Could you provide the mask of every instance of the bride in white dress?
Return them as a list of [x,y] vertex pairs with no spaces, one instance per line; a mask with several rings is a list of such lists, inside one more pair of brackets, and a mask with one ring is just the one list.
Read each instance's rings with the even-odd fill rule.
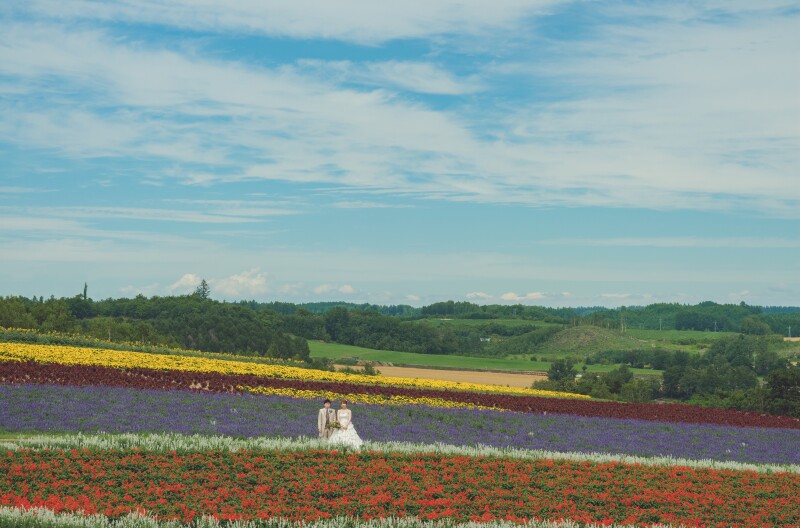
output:
[[352,424],[352,412],[347,407],[347,400],[343,400],[341,404],[341,409],[337,411],[337,421],[340,427],[334,430],[329,439],[330,444],[339,444],[356,449],[360,449],[363,443]]

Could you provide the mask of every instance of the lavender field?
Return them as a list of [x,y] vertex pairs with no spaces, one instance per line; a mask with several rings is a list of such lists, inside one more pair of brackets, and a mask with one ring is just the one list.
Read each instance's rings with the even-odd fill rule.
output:
[[[558,415],[535,415],[502,411],[436,408],[423,406],[354,405],[354,426],[365,440],[478,445],[570,452],[591,452],[759,463],[800,464],[800,430],[681,424]],[[172,432],[188,434],[219,434],[237,437],[291,437],[316,436],[316,412],[321,402],[311,400],[242,394],[216,394],[181,391],[154,391],[101,387],[76,387],[41,385],[4,386],[0,387],[0,430],[11,432]]]

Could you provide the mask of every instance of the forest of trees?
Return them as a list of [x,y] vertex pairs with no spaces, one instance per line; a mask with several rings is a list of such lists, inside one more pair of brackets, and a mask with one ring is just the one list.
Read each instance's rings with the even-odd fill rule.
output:
[[[717,339],[704,354],[694,355],[680,351],[633,351],[600,354],[596,359],[608,359],[610,363],[623,365],[603,374],[583,372],[579,377],[573,360],[565,358],[552,361],[547,381],[535,383],[536,387],[581,393],[597,398],[642,402],[661,397],[686,401],[696,404],[785,415],[800,416],[800,368],[792,366],[771,347],[767,337],[741,334]],[[652,367],[663,371],[662,377],[634,378],[630,368]]]
[[582,318],[590,324],[618,329],[623,325],[628,328],[740,332],[758,335],[775,334],[788,335],[790,326],[797,329],[800,324],[800,309],[792,307],[762,307],[743,304],[719,304],[709,301],[693,305],[683,305],[675,303],[661,303],[640,307],[626,307],[596,310]]
[[283,328],[288,332],[310,339],[317,339],[368,348],[431,354],[467,354],[480,353],[481,349],[480,335],[476,330],[460,333],[448,327],[436,327],[427,324],[423,321],[409,320],[384,315],[374,311],[351,310],[341,306],[336,306],[321,315],[315,314],[305,309],[301,309],[283,318]]
[[521,305],[480,305],[468,302],[445,301],[432,304],[421,308],[421,316],[426,317],[434,317],[439,318],[444,317],[464,319],[505,319],[509,318],[535,320],[554,323],[568,323],[585,314],[596,310],[600,310],[604,308],[555,308]]
[[193,295],[170,297],[138,297],[131,299],[112,299],[94,301],[83,296],[57,299],[10,297],[0,299],[0,326],[8,328],[26,328],[46,332],[74,333],[110,341],[139,343],[213,352],[225,352],[244,355],[305,359],[309,357],[308,345],[305,339],[281,331],[279,319],[262,316],[252,310],[233,304],[221,303],[203,296],[201,291]]

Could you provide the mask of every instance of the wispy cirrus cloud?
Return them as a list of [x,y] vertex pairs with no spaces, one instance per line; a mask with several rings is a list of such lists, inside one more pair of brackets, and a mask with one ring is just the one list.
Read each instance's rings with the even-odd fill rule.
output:
[[301,71],[310,73],[338,83],[356,84],[390,89],[394,88],[411,92],[444,95],[463,95],[477,92],[483,89],[482,82],[476,74],[462,79],[446,69],[429,62],[396,61],[368,62],[302,60],[298,65]]
[[[113,254],[129,256],[137,252],[127,248],[118,248],[114,252],[108,244],[114,243],[125,244],[147,243],[157,245],[163,244],[172,248],[181,247],[185,251],[197,242],[191,237],[184,237],[164,232],[154,232],[146,230],[142,226],[132,229],[112,229],[102,224],[107,217],[99,216],[83,218],[72,218],[55,214],[39,213],[35,210],[25,209],[22,214],[0,214],[0,225],[4,228],[0,232],[0,238],[6,242],[6,258],[23,259],[26,251],[30,251],[30,255],[42,255],[47,260],[58,259],[60,255],[74,255],[73,251],[63,252],[64,246],[73,243],[76,251],[82,258],[90,259],[92,252],[98,256],[113,258]],[[48,254],[46,249],[40,250],[37,246],[44,240],[54,245],[51,249],[59,248],[63,253]],[[87,251],[87,247],[94,247],[94,251]],[[98,242],[101,246],[95,247]]]
[[18,194],[36,193],[43,192],[52,192],[52,191],[34,188],[33,187],[15,186],[0,186],[0,194],[7,194],[11,195]]
[[228,208],[205,210],[191,209],[187,210],[163,208],[119,207],[84,206],[64,206],[53,208],[39,208],[31,207],[25,209],[26,213],[38,217],[52,217],[79,219],[126,219],[144,221],[177,222],[188,223],[224,224],[254,222],[265,216],[296,214],[296,211],[280,209],[258,208]]
[[[326,79],[298,68],[252,66],[126,42],[98,29],[69,30],[51,24],[10,23],[0,40],[0,71],[29,85],[54,76],[64,81],[63,95],[45,108],[15,104],[0,126],[0,139],[60,151],[65,157],[137,156],[188,167],[169,176],[191,185],[270,180],[400,192],[446,200],[552,206],[633,207],[660,209],[727,210],[745,208],[779,216],[796,216],[800,210],[800,191],[793,185],[800,143],[796,123],[798,78],[784,67],[796,42],[792,29],[796,18],[763,11],[752,24],[722,24],[699,19],[692,25],[674,23],[668,16],[637,29],[610,22],[600,26],[602,42],[577,41],[565,44],[573,53],[557,62],[524,62],[508,77],[496,79],[477,71],[476,83],[491,89],[503,82],[547,81],[588,87],[558,101],[517,100],[506,109],[464,105],[444,110],[394,95],[386,90],[406,75],[412,85],[415,73],[431,82],[454,80],[454,75],[421,62],[360,63],[344,68],[376,84],[354,88],[340,79]],[[85,99],[75,108],[74,93],[95,93],[96,104]],[[452,86],[439,92],[460,92]]]
[[371,209],[394,208],[411,208],[414,206],[410,204],[393,204],[382,202],[359,200],[355,201],[338,201],[332,203],[332,207],[342,209]]
[[683,236],[679,237],[631,237],[609,238],[568,238],[541,241],[541,243],[549,245],[563,245],[585,247],[642,247],[665,248],[724,248],[747,249],[785,249],[800,248],[800,239],[773,237],[704,237]]
[[286,3],[264,3],[234,0],[221,4],[211,1],[172,0],[163,2],[147,0],[131,0],[113,3],[91,0],[31,0],[21,11],[48,18],[110,22],[121,20],[132,22],[208,31],[268,35],[276,37],[330,39],[373,45],[396,39],[429,38],[444,34],[484,35],[491,31],[518,27],[523,18],[533,15],[546,13],[553,7],[566,2],[562,0],[498,0],[489,5],[479,0],[444,0],[432,3],[419,0],[390,4],[378,4],[365,0],[343,0],[334,4],[309,0]]

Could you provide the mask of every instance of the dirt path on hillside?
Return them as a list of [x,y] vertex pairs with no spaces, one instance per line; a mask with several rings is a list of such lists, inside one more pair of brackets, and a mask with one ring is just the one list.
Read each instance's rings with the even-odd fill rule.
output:
[[526,374],[489,372],[462,370],[429,369],[412,367],[379,366],[375,367],[384,376],[432,379],[442,380],[519,387],[530,387],[533,382],[547,378],[545,374]]

